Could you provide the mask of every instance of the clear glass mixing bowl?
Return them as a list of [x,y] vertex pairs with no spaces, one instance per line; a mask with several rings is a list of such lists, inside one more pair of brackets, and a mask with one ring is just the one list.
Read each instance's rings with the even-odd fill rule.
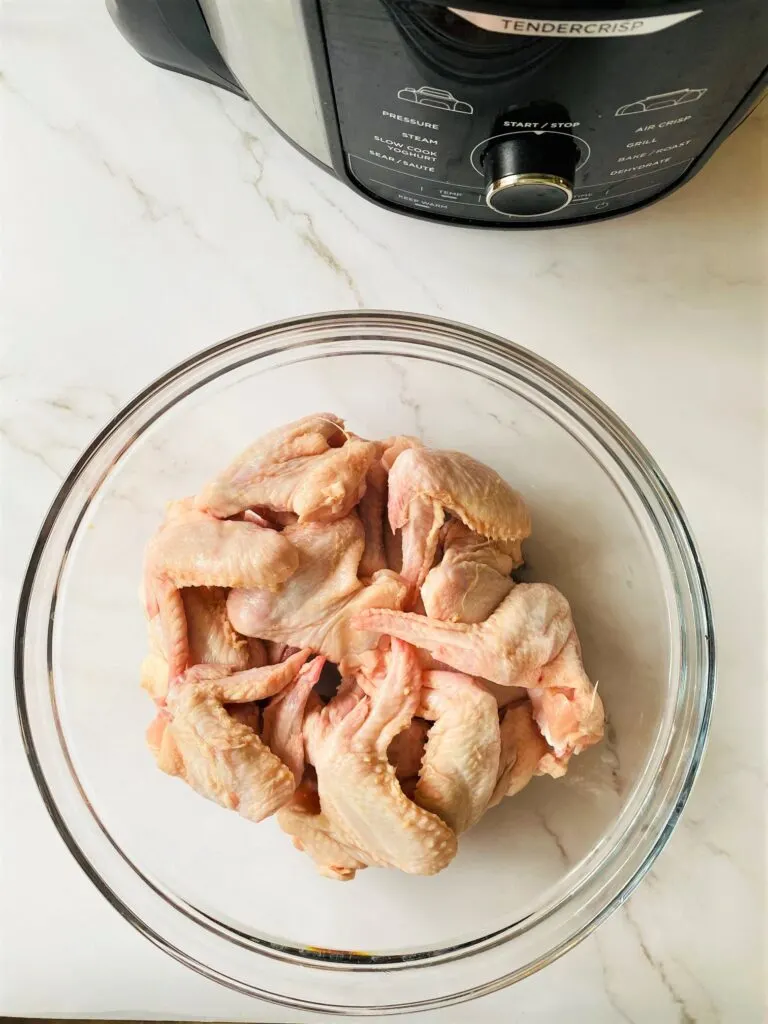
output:
[[[73,856],[112,905],[150,940],[193,969],[234,989],[300,1009],[364,1015],[441,1006],[494,991],[544,967],[586,935],[627,897],[664,845],[685,801],[702,755],[713,698],[713,649],[709,602],[698,556],[677,501],[649,454],[615,416],[579,384],[530,352],[464,326],[396,313],[342,313],[303,318],[258,329],[215,346],[167,373],[129,404],[94,441],[66,480],[43,526],[23,589],[18,623],[16,669],[19,715],[31,766],[48,809]],[[143,740],[153,708],[137,681],[147,638],[138,593],[143,548],[170,499],[189,494],[256,436],[279,423],[315,411],[334,411],[362,435],[418,434],[430,445],[463,450],[490,464],[526,496],[532,510],[534,533],[526,548],[528,577],[557,584],[571,601],[590,676],[598,682],[609,720],[605,742],[573,760],[565,779],[541,778],[491,812],[462,839],[457,860],[433,879],[370,868],[347,885],[319,877],[308,857],[295,851],[272,819],[257,826],[207,801],[157,770]]]

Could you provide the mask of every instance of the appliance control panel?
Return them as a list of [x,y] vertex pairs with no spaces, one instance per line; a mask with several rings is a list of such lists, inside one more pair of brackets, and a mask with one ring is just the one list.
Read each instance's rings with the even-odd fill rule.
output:
[[748,0],[697,6],[677,14],[596,22],[500,17],[413,0],[319,0],[347,175],[362,191],[389,205],[451,221],[506,225],[558,223],[628,209],[667,189],[683,176],[765,70],[764,38],[768,38],[768,6]]

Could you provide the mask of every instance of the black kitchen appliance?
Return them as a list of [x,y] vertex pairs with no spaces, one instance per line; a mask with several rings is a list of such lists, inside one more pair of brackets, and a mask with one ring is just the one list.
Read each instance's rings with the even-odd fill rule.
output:
[[541,2],[500,0],[106,0],[114,21],[133,46],[154,64],[200,78],[251,99],[289,140],[361,194],[391,209],[450,223],[508,228],[562,226],[629,212],[656,200],[690,178],[762,96],[768,69],[768,0],[691,0],[687,2],[612,0]]

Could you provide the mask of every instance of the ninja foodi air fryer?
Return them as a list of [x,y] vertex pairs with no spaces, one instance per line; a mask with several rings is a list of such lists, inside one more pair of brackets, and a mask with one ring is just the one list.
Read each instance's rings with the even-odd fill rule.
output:
[[629,212],[659,198],[690,178],[758,101],[765,85],[768,60],[768,0],[693,0],[689,3],[604,0],[587,5],[563,0],[558,4],[496,0],[369,0],[107,0],[116,25],[139,52],[155,64],[202,79],[252,100],[290,141],[361,194],[385,207],[425,218],[468,225],[513,228],[569,225]]

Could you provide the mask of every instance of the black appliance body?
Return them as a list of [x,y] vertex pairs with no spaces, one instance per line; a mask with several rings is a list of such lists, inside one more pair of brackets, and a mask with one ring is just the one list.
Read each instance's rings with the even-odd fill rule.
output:
[[106,0],[117,27],[141,54],[157,65],[196,77],[251,99],[284,136],[358,192],[391,210],[455,224],[512,229],[576,224],[630,212],[658,199],[689,179],[762,97],[768,78],[768,0],[691,0],[687,2],[612,0],[541,2],[500,0]]

